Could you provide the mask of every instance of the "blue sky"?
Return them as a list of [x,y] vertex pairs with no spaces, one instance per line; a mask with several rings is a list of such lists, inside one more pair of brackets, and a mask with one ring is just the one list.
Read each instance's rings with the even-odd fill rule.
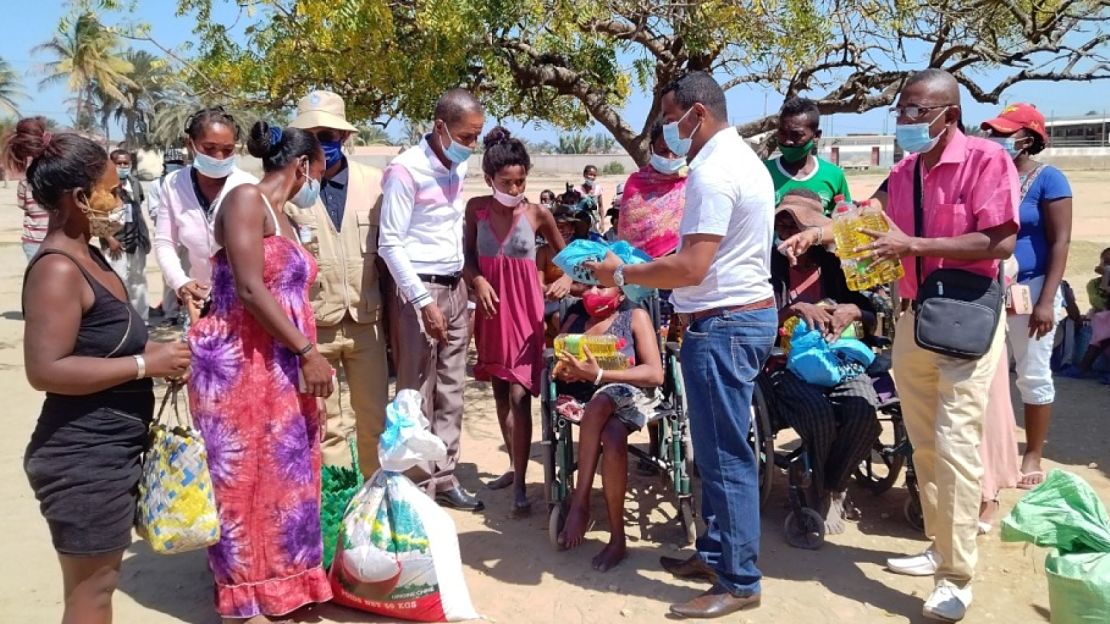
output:
[[[23,115],[40,114],[55,118],[63,125],[68,125],[70,118],[65,102],[70,95],[64,85],[41,90],[36,86],[41,77],[35,69],[48,58],[30,53],[33,47],[51,38],[67,5],[63,0],[5,2],[4,17],[8,26],[0,40],[0,53],[24,78],[25,99],[18,101]],[[1031,101],[1048,117],[1080,116],[1092,110],[1110,112],[1110,80],[1092,83],[1025,83],[1011,88],[1004,97],[1010,102]],[[130,18],[151,24],[153,37],[167,47],[177,47],[192,37],[192,25],[189,18],[175,16],[175,0],[140,0],[138,13]],[[762,88],[738,87],[727,93],[731,122],[741,123],[761,117],[765,110],[773,112],[781,105],[782,95]],[[877,110],[861,115],[836,115],[822,121],[825,136],[883,131],[887,123],[886,111]],[[506,120],[506,125],[531,140],[554,140],[559,131],[544,124],[527,124]],[[965,94],[964,98],[965,120],[973,126],[997,112],[1000,106],[975,103]],[[623,113],[634,127],[639,126],[647,112],[649,100],[638,93],[631,98]],[[226,22],[235,18],[234,2],[217,2],[216,17]],[[158,53],[157,49],[144,42],[135,42],[135,46]],[[985,82],[992,87],[998,76],[987,73]],[[603,128],[595,127],[589,132],[602,132]],[[400,133],[397,125],[394,134]]]

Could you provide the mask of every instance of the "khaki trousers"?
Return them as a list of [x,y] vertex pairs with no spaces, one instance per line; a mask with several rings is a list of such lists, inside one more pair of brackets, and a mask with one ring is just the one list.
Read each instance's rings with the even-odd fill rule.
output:
[[388,375],[385,340],[381,323],[356,323],[348,314],[340,323],[330,326],[317,326],[318,350],[336,370],[340,381],[336,390],[326,401],[327,412],[325,436],[321,446],[323,464],[344,467],[352,465],[348,439],[355,437],[359,460],[359,469],[367,480],[379,469],[378,440],[384,428],[385,408],[388,398]]
[[926,532],[942,560],[936,572],[936,581],[945,580],[962,587],[971,582],[977,559],[977,526],[983,468],[979,450],[990,385],[1004,345],[1004,321],[998,324],[989,353],[977,360],[963,360],[937,354],[919,347],[914,340],[914,313],[906,312],[897,323],[893,356],[893,368],[908,434],[913,447],[913,460],[920,487]]
[[460,486],[455,474],[459,458],[469,332],[468,289],[461,279],[454,287],[424,283],[445,318],[449,340],[445,343],[434,342],[425,334],[420,313],[413,305],[406,302],[395,289],[390,300],[390,336],[395,367],[397,390],[416,389],[423,395],[423,411],[430,424],[430,431],[442,440],[448,449],[445,461],[422,463],[408,472],[413,481],[430,491],[443,492]]

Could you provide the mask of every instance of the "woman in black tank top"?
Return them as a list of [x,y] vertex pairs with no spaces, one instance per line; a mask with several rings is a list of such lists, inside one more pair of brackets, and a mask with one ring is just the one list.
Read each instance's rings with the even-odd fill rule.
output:
[[40,117],[21,120],[3,152],[7,167],[24,171],[35,200],[51,214],[47,236],[26,270],[23,293],[25,367],[30,384],[47,395],[24,459],[25,470],[47,523],[62,566],[66,607],[63,622],[78,616],[85,622],[111,622],[111,601],[123,552],[130,545],[142,453],[153,408],[152,377],[184,375],[190,362],[187,345],[148,343],[147,327],[129,303],[124,285],[97,250],[88,245],[90,238],[114,233],[120,225],[120,182],[103,149],[88,139],[69,133],[51,136]]

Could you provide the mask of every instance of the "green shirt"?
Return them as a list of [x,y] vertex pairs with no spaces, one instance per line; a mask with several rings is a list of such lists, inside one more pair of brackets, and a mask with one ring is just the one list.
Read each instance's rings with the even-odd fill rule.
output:
[[782,197],[790,190],[798,188],[804,188],[817,193],[820,197],[824,206],[826,216],[831,216],[835,206],[834,196],[843,195],[845,199],[850,201],[851,197],[844,171],[836,165],[828,161],[816,157],[816,167],[809,175],[803,178],[791,177],[781,166],[778,158],[767,160],[764,163],[771,175],[774,184],[776,205],[781,202]]
[[1090,280],[1087,285],[1087,292],[1090,304],[1093,310],[1098,311],[1107,311],[1108,298],[1101,287],[1102,278],[1098,277]]

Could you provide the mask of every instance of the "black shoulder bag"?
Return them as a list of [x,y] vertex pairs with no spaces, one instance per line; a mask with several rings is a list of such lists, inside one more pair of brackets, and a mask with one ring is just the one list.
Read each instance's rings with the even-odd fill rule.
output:
[[[916,344],[922,348],[943,355],[966,360],[978,359],[989,351],[1003,310],[1002,270],[1000,265],[998,280],[961,269],[948,268],[935,270],[922,279],[922,258],[918,255],[916,262],[918,285],[914,331]],[[915,167],[914,189],[915,231],[919,238],[923,233],[923,213],[924,199],[920,158]]]

